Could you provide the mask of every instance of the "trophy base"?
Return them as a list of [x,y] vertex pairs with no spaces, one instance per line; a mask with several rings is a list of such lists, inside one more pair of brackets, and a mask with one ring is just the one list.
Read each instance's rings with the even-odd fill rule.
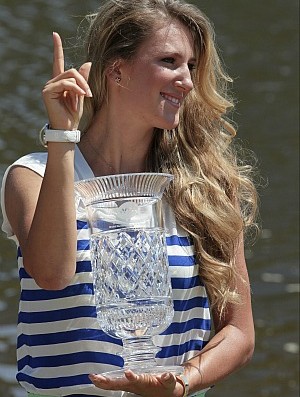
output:
[[143,366],[134,367],[134,366],[104,373],[100,374],[108,378],[113,379],[122,378],[125,376],[124,373],[126,370],[130,370],[134,373],[140,375],[140,374],[144,374],[161,375],[165,373],[173,373],[174,375],[178,375],[183,374],[184,368],[183,366],[173,366],[169,365],[171,366],[147,366],[143,367]]

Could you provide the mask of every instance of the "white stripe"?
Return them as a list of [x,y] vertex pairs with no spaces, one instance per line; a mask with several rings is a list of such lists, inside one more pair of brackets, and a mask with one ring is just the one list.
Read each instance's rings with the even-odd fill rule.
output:
[[173,256],[184,257],[186,256],[189,257],[193,256],[194,252],[193,250],[193,246],[185,246],[173,245],[171,246],[167,246],[167,252],[169,256]]
[[177,300],[184,301],[192,299],[198,297],[202,298],[206,298],[206,291],[204,287],[202,286],[197,286],[192,288],[186,289],[174,289],[172,290],[172,294],[173,300]]
[[90,236],[89,229],[78,229],[77,232],[77,241],[79,242],[81,240],[89,240]]
[[26,374],[26,368],[28,368],[28,372],[31,372],[31,375],[35,377],[37,376],[35,372],[38,371],[38,379],[46,379],[58,377],[57,376],[59,372],[59,377],[73,376],[80,375],[87,373],[92,373],[108,371],[118,369],[120,368],[112,365],[92,363],[76,364],[65,366],[59,366],[59,357],[58,359],[57,367],[40,367],[36,370],[32,370],[29,366],[25,366],[23,370]]
[[[92,276],[92,272],[82,272],[80,273],[76,273],[73,278],[72,281],[69,286],[74,286],[79,284],[92,283],[93,281]],[[40,290],[40,288],[32,278],[25,278],[21,280],[22,285],[22,289],[25,290]]]
[[94,306],[95,304],[94,295],[81,295],[79,296],[73,296],[64,298],[44,300],[42,301],[22,301],[20,304],[20,308],[22,312],[34,313],[39,312],[45,312],[53,310],[67,309],[79,307],[78,308],[80,311],[79,306]]
[[192,319],[197,319],[201,320],[202,319],[206,320],[210,319],[210,312],[209,308],[206,308],[198,307],[185,311],[175,311],[174,315],[173,322],[180,323],[184,323]]
[[176,356],[165,358],[156,358],[156,361],[158,365],[180,365],[196,356],[197,355],[199,355],[199,350],[192,350],[184,354]]
[[91,259],[90,250],[79,250],[78,249],[76,258],[77,262],[84,261],[90,261]]
[[194,277],[198,275],[199,273],[199,266],[197,265],[193,265],[195,266],[170,266],[169,268],[169,272],[171,277],[180,278],[184,278],[182,279]]
[[163,335],[157,335],[153,337],[154,344],[161,347],[181,345],[191,340],[195,340],[206,341],[209,339],[209,333],[208,331],[200,330],[195,330],[193,329],[181,334]]
[[25,335],[32,335],[49,334],[70,331],[83,330],[90,329],[101,330],[100,326],[96,318],[91,318],[83,317],[85,318],[80,318],[69,320],[65,320],[49,323],[32,323],[34,324],[20,323],[18,326],[19,329],[22,330]]

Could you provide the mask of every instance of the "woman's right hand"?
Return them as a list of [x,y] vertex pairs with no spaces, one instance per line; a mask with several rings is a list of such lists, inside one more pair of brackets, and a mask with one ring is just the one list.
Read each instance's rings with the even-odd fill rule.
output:
[[78,71],[74,68],[64,71],[64,53],[61,39],[58,33],[53,32],[54,51],[53,58],[53,78],[47,82],[43,90],[43,98],[46,108],[50,125],[52,129],[73,130],[77,129],[83,112],[83,105],[84,97],[91,97],[92,95],[90,88],[87,82],[91,65],[91,63],[86,63],[82,65]]

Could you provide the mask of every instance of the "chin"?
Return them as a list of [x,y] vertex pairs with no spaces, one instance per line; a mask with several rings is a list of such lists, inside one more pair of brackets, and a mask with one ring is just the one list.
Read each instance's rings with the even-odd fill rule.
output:
[[157,124],[159,125],[155,126],[160,129],[172,130],[173,129],[177,127],[179,123],[179,117],[177,120],[177,118],[174,120],[164,120],[164,122],[158,123]]

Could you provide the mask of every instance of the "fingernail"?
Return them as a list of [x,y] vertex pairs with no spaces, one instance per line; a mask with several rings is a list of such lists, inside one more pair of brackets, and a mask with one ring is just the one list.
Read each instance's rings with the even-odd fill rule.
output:
[[106,377],[100,374],[92,374],[89,376],[91,380],[97,380],[97,382],[106,382],[109,380]]
[[162,376],[163,379],[165,380],[169,380],[171,375],[169,374],[171,373],[164,373]]
[[90,89],[87,89],[86,93],[87,97],[93,97],[93,95]]

